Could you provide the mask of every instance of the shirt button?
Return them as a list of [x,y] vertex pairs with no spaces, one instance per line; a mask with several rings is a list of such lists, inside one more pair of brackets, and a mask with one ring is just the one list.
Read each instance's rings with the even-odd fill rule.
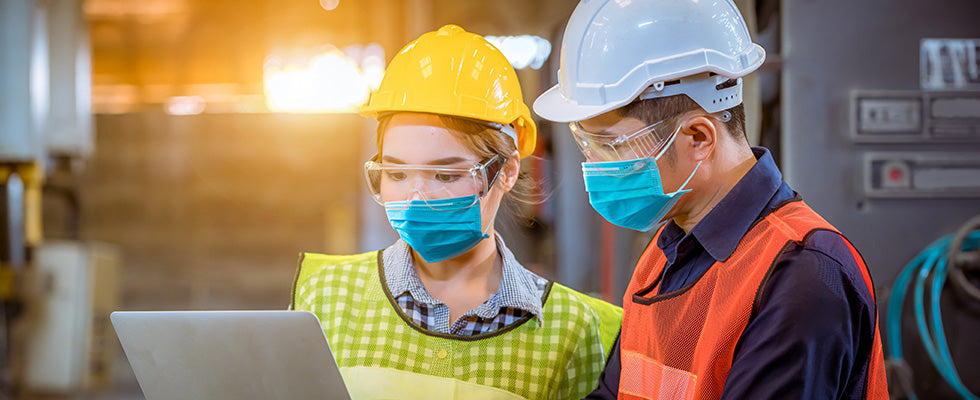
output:
[[439,350],[439,352],[437,354],[438,358],[442,359],[446,358],[448,354],[447,351],[443,349],[444,350]]

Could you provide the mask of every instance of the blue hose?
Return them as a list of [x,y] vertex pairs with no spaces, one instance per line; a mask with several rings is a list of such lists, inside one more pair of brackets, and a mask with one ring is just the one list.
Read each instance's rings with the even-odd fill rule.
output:
[[[899,274],[889,298],[886,318],[887,330],[886,334],[888,352],[894,360],[901,361],[903,357],[901,342],[901,321],[903,304],[912,278],[915,277],[913,301],[917,330],[931,362],[950,386],[963,398],[973,400],[980,400],[977,396],[971,393],[962,382],[954,365],[945,336],[940,305],[941,294],[949,269],[947,258],[952,235],[947,235],[932,243],[909,263]],[[971,233],[963,245],[963,251],[970,251],[980,247],[980,230]],[[931,276],[931,281],[929,298],[930,318],[926,318],[926,303],[924,297],[926,282]],[[913,400],[917,400],[917,396],[912,392],[908,397]]]

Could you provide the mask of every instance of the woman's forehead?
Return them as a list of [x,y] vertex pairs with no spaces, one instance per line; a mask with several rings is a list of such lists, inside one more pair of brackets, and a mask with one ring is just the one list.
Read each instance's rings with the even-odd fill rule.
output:
[[382,152],[385,157],[393,157],[411,164],[426,164],[436,160],[456,157],[464,160],[469,163],[479,162],[479,156],[458,137],[458,133],[443,124],[437,116],[421,114],[399,114],[392,117],[383,133]]
[[406,125],[418,125],[441,126],[445,126],[439,115],[426,113],[408,112],[398,112],[391,115],[388,122],[389,126]]

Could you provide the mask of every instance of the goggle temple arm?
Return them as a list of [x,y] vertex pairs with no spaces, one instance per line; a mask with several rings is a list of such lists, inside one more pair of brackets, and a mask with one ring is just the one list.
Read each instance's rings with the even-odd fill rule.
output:
[[499,156],[495,156],[487,161],[483,167],[485,175],[487,179],[487,185],[484,192],[480,194],[480,197],[485,196],[490,190],[493,186],[497,178],[502,167],[503,162]]

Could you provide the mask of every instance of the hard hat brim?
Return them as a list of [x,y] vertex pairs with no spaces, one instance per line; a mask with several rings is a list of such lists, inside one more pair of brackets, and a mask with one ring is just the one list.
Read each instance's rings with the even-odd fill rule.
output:
[[596,116],[620,106],[622,104],[586,105],[581,105],[574,101],[568,99],[562,96],[558,83],[537,98],[533,104],[533,111],[546,120],[560,123],[581,121]]

